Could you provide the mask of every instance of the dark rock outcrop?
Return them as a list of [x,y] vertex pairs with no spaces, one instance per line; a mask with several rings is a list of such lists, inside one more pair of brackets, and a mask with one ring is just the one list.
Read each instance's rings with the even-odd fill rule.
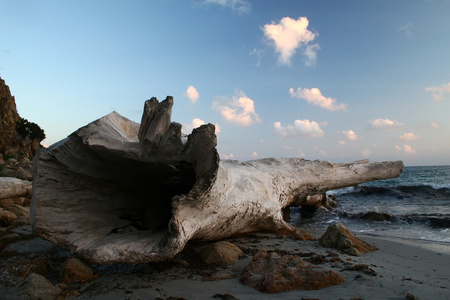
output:
[[268,252],[261,249],[253,258],[252,262],[245,268],[240,280],[242,284],[247,285],[265,293],[279,293],[294,290],[316,290],[335,285],[341,284],[345,282],[345,278],[336,272],[319,267],[306,262],[298,256],[290,255],[285,255],[281,256],[274,252]]
[[6,84],[4,80],[0,78],[0,176],[7,177],[15,177],[26,180],[32,180],[31,176],[32,162],[33,158],[40,147],[40,143],[45,137],[44,131],[36,124],[20,117],[18,113],[14,96],[12,96],[9,88]]

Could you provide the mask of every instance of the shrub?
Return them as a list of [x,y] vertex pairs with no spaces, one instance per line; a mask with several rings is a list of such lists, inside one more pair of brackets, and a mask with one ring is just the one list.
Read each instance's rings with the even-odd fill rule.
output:
[[37,124],[33,122],[29,122],[27,119],[21,118],[20,119],[16,124],[16,131],[24,138],[28,136],[31,140],[35,140],[36,138],[39,142],[46,138],[43,128],[42,130]]

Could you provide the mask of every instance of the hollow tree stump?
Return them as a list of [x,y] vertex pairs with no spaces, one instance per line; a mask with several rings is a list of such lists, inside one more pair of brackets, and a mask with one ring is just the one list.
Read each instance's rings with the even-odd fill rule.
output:
[[356,185],[368,181],[397,177],[402,171],[403,165],[402,161],[373,163],[365,160],[346,164],[334,164],[322,161],[311,161],[294,158],[270,158],[246,162],[232,161],[220,161],[216,148],[217,141],[213,124],[208,124],[196,129],[186,138],[181,133],[181,125],[170,121],[173,102],[172,96],[160,103],[156,98],[146,101],[141,125],[129,120],[114,112],[79,129],[63,140],[45,149],[41,149],[35,158],[31,220],[35,233],[55,243],[68,248],[96,264],[146,262],[168,260],[181,251],[190,239],[216,240],[239,234],[262,231],[283,234],[294,234],[298,230],[283,220],[282,209],[309,204],[314,195],[321,195],[330,190]]

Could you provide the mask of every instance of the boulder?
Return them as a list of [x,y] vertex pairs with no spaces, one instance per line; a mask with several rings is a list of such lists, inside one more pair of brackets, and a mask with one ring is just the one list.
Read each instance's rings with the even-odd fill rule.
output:
[[386,213],[382,213],[371,211],[372,212],[367,212],[362,218],[367,220],[376,221],[387,221],[391,220],[391,216],[390,215]]
[[2,176],[16,178],[23,180],[28,180],[26,181],[32,180],[32,176],[31,169],[30,170],[26,170],[21,166],[18,165],[16,160],[12,160],[16,162],[16,164],[12,163],[8,166],[4,167],[2,171]]
[[285,255],[281,256],[274,252],[269,252],[261,250],[255,254],[251,263],[245,268],[240,280],[242,284],[247,285],[265,293],[279,293],[294,290],[318,290],[327,287],[344,283],[345,279],[343,276],[331,270],[327,270],[321,267],[315,266],[306,262],[300,257],[292,255]]
[[61,268],[60,277],[61,281],[68,283],[72,283],[84,281],[91,279],[94,275],[94,272],[91,266],[81,260],[77,258],[72,257],[67,259],[64,263]]
[[343,252],[354,256],[358,256],[379,249],[360,239],[350,232],[344,225],[340,223],[336,223],[328,227],[326,232],[318,239],[320,245],[330,248],[334,248],[339,250]]
[[30,259],[25,259],[14,262],[11,267],[15,272],[18,275],[24,278],[30,274],[35,273],[44,276],[55,270],[52,262],[49,257],[45,257],[41,257]]
[[17,219],[17,216],[12,212],[8,210],[2,209],[0,209],[0,227],[8,227],[13,221]]
[[17,204],[13,204],[5,208],[4,209],[4,210],[9,211],[13,213],[18,217],[25,216],[23,217],[29,218],[30,216],[30,208],[28,207],[24,207],[21,205]]
[[11,198],[26,196],[27,194],[31,194],[32,184],[33,183],[29,181],[16,178],[8,177],[0,177],[0,199],[4,199]]
[[21,225],[23,226],[19,226],[11,230],[12,233],[14,233],[18,234],[24,239],[30,238],[33,235],[32,230],[30,225]]
[[223,266],[232,265],[236,263],[240,257],[241,259],[244,255],[243,251],[240,248],[233,244],[225,241],[221,241],[219,242],[213,243],[202,247],[198,250],[200,259],[202,263],[210,265]]
[[40,254],[45,254],[49,253],[54,250],[54,245],[51,243],[39,237],[37,237],[30,239],[26,240],[22,240],[12,243],[8,244],[0,253],[0,257],[9,257],[21,255]]
[[129,120],[114,112],[79,129],[63,140],[47,148],[40,149],[33,164],[33,194],[31,206],[31,222],[36,234],[54,243],[73,250],[85,260],[99,264],[152,262],[171,259],[184,248],[189,240],[211,241],[252,232],[272,232],[280,235],[307,236],[284,220],[282,211],[286,208],[305,205],[309,195],[323,195],[326,191],[374,180],[396,177],[402,172],[403,162],[390,162],[372,163],[368,161],[340,164],[291,158],[269,158],[242,163],[238,161],[221,161],[216,149],[217,139],[214,125],[208,124],[195,129],[188,137],[181,134],[181,125],[171,121],[172,96],[161,102],[154,98],[145,102],[141,125]]
[[0,251],[4,249],[8,244],[18,241],[22,239],[20,235],[16,233],[10,233],[0,237]]
[[56,299],[58,295],[62,291],[56,287],[44,277],[35,273],[31,273],[19,286],[22,299],[38,300],[52,300]]

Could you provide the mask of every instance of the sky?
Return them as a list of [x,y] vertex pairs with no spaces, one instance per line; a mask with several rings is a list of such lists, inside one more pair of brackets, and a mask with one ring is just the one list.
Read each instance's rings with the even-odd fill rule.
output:
[[174,97],[172,121],[182,123],[185,134],[205,123],[215,124],[220,158],[244,161],[268,157],[297,157],[312,160],[324,160],[336,163],[367,159],[373,161],[402,160],[407,165],[450,165],[450,0],[287,1],[247,0],[97,0],[93,1],[81,0],[0,0],[0,77],[5,80],[15,98],[20,116],[40,125],[46,133],[45,145],[50,145],[64,138],[81,127],[114,111],[136,122],[140,122],[145,101],[153,97],[163,100],[169,95]]

